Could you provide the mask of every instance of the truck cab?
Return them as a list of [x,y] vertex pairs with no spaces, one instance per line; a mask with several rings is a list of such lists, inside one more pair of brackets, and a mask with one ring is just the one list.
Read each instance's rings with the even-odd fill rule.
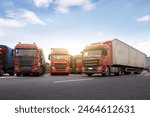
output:
[[38,48],[37,45],[33,44],[20,44],[22,43],[18,44],[15,47],[14,65],[15,72],[17,76],[23,75],[27,76],[25,75],[32,75],[39,76],[45,73],[45,61],[44,54],[42,50],[43,49]]
[[51,48],[51,54],[49,56],[49,60],[51,61],[50,70],[51,75],[60,74],[64,74],[69,75],[70,71],[70,60],[68,50],[63,48]]
[[82,62],[83,66],[82,68],[82,72],[88,75],[88,76],[92,76],[93,74],[97,74],[101,73],[105,75],[104,72],[105,74],[105,68],[107,65],[111,65],[111,55],[110,48],[111,50],[111,45],[109,45],[105,43],[92,43],[94,44],[87,45],[84,49],[82,53],[82,60],[83,58]]
[[71,56],[71,65],[70,63],[71,67],[71,73],[76,74],[81,74],[82,72],[82,55],[81,54],[79,55]]

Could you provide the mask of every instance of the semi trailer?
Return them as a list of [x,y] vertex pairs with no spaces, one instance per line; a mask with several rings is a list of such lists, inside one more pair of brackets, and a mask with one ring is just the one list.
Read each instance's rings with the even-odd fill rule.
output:
[[150,57],[147,57],[147,61],[146,62],[147,68],[145,68],[149,71],[147,72],[150,72]]
[[6,73],[8,73],[10,75],[14,75],[14,58],[13,49],[5,45],[0,45],[0,76],[1,76]]
[[64,74],[69,75],[70,71],[70,59],[68,50],[64,48],[51,48],[51,54],[49,55],[49,59],[51,62],[50,67],[50,71],[51,75],[60,74]]
[[114,39],[114,40],[103,42],[93,43],[85,47],[82,54],[83,60],[83,65],[82,69],[83,73],[87,74],[89,76],[93,76],[91,75],[100,73],[105,76],[109,76],[112,73],[116,75],[126,74],[130,74],[132,72],[138,74],[140,74],[143,70],[145,68],[146,62],[146,54],[121,41],[117,39]]
[[24,75],[24,76],[29,75],[39,76],[45,73],[45,59],[44,54],[42,49],[36,46],[38,45],[34,44],[24,44],[20,43],[15,46],[14,59],[14,71],[17,76]]

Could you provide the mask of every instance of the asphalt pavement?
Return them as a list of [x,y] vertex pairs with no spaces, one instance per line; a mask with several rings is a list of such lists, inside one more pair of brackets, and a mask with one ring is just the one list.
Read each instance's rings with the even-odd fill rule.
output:
[[0,77],[0,100],[150,100],[150,73],[142,73],[144,74],[134,75],[129,75],[115,76],[113,75],[109,77],[104,77],[100,75],[96,75],[91,77],[87,77],[86,75],[82,74],[83,75],[77,74],[71,74],[68,76],[60,76],[62,75],[56,76],[52,76],[49,74],[45,74],[39,77],[35,77],[31,76],[27,77],[21,76],[23,77],[9,76],[4,76]]

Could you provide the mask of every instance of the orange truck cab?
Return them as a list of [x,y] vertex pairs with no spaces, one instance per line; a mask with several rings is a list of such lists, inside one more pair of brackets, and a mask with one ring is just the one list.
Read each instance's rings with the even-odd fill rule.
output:
[[80,74],[82,73],[82,55],[74,55],[76,56],[72,56],[71,59],[71,73]]
[[51,48],[51,54],[49,56],[49,60],[51,61],[50,70],[51,75],[60,74],[64,74],[69,75],[70,71],[70,60],[68,50],[63,48]]
[[37,47],[37,45],[33,44],[22,44],[20,43],[15,46],[14,59],[14,71],[17,76],[24,75],[24,76],[27,75],[32,75],[39,76],[45,73],[45,61],[44,54],[42,49]]

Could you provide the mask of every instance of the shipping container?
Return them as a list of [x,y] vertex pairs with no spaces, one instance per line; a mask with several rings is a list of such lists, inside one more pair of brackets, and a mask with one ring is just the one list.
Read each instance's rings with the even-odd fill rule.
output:
[[146,54],[145,54],[134,48],[121,41],[117,39],[113,40],[112,41],[112,49],[113,53],[112,55],[113,63],[111,64],[115,65],[119,65],[130,66],[135,67],[144,68],[146,64]]

